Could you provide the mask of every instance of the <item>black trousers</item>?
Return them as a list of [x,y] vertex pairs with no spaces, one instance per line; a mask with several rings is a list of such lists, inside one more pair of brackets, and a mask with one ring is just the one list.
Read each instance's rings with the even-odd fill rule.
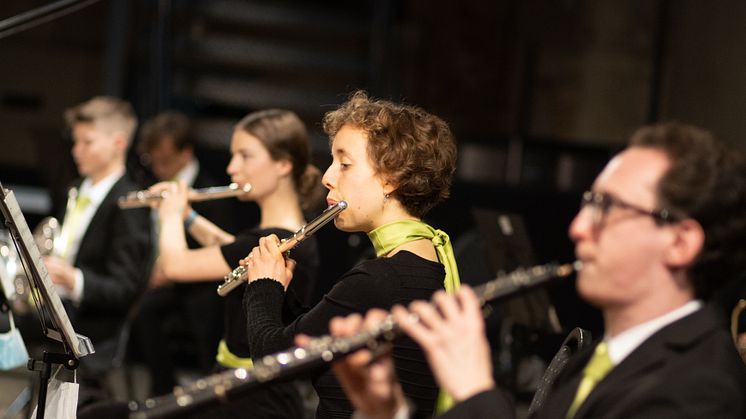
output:
[[[202,374],[208,374],[214,366],[218,343],[223,333],[223,299],[216,294],[217,282],[192,284],[179,284],[147,291],[143,298],[140,308],[132,326],[132,340],[136,356],[145,364],[151,375],[153,384],[152,394],[157,396],[171,392],[175,384],[175,361],[179,356],[191,353],[196,356],[189,366]],[[189,348],[184,348],[185,343]]]

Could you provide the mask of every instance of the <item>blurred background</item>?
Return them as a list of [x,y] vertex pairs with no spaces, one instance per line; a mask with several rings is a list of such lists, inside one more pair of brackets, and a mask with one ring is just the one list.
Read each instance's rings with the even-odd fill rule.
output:
[[[63,205],[67,185],[76,175],[62,118],[64,109],[99,94],[119,96],[132,102],[141,122],[163,110],[180,110],[191,117],[196,127],[197,154],[205,167],[227,184],[226,166],[232,125],[251,110],[283,107],[299,113],[312,132],[314,161],[323,171],[330,160],[328,142],[319,125],[324,113],[343,103],[350,92],[363,88],[376,97],[416,104],[448,121],[459,141],[459,164],[451,198],[426,217],[434,225],[448,232],[454,241],[464,282],[478,283],[517,266],[573,259],[566,229],[578,208],[580,195],[635,128],[653,121],[674,119],[702,126],[741,149],[746,149],[746,53],[746,3],[738,0],[699,1],[693,0],[369,0],[365,1],[173,0],[1,0],[0,7],[0,172],[2,184],[15,190],[30,226]],[[495,340],[511,339],[509,351],[516,353],[536,343],[532,351],[547,359],[559,343],[545,336],[563,336],[576,325],[600,334],[599,314],[576,298],[572,281],[566,281],[499,308]],[[363,237],[328,231],[323,238],[338,264],[323,266],[331,281],[367,252]],[[506,362],[504,379],[519,388],[515,359],[504,353],[495,358]],[[24,23],[22,13],[55,4],[63,6]],[[145,169],[131,150],[129,170],[147,176]]]

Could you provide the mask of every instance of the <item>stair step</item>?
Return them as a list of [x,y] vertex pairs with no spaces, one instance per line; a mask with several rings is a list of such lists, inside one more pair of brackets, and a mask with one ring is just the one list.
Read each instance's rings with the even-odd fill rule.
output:
[[279,29],[308,32],[309,36],[317,32],[338,33],[354,33],[363,34],[368,32],[369,28],[364,15],[370,9],[366,2],[358,2],[356,9],[340,10],[340,5],[335,3],[333,8],[322,8],[316,3],[297,2],[293,3],[281,2],[255,2],[228,0],[202,1],[197,7],[195,15],[207,20],[215,20],[228,23],[236,23],[250,27],[268,27],[275,30]]
[[196,77],[187,83],[175,86],[176,95],[188,96],[225,106],[237,107],[248,110],[255,109],[263,109],[276,107],[289,109],[304,115],[319,115],[343,102],[346,92],[340,92],[322,89],[315,85],[310,87],[260,81],[249,81],[242,79],[212,76]]
[[[193,131],[195,139],[197,145],[211,149],[227,151],[230,150],[230,143],[234,127],[240,118],[234,119],[215,117],[211,118],[207,117],[202,117],[193,119]],[[314,153],[323,156],[328,155],[328,138],[320,129],[320,119],[315,121],[305,121],[309,130],[309,134],[311,142],[311,148]]]
[[177,49],[176,60],[178,64],[190,64],[213,65],[241,69],[247,68],[295,73],[311,73],[315,72],[347,78],[360,78],[367,70],[367,59],[363,52],[357,51],[345,52],[313,49],[292,44],[266,40],[257,40],[236,36],[225,36],[212,35],[189,41],[181,40],[177,45],[188,44]]

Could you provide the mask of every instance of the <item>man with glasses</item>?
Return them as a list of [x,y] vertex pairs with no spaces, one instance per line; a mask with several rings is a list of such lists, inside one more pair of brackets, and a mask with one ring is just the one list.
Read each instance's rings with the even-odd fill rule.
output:
[[[746,366],[738,356],[722,318],[705,302],[722,283],[742,277],[746,264],[746,166],[743,155],[720,144],[707,131],[676,123],[666,123],[641,128],[632,136],[629,147],[612,160],[594,182],[592,190],[583,194],[582,207],[568,230],[583,269],[578,273],[577,289],[582,298],[602,310],[605,328],[603,339],[574,356],[552,387],[542,409],[531,416],[537,418],[745,418],[746,410]],[[424,348],[439,384],[458,402],[443,418],[512,417],[516,415],[508,396],[492,382],[489,350],[477,297],[466,286],[454,296],[435,294],[433,305],[415,301],[408,310],[396,306],[392,311],[402,329]],[[361,351],[334,367],[361,414],[373,417],[394,417],[395,412],[406,417],[406,403],[391,374],[387,357],[370,364],[370,352]],[[350,335],[380,318],[383,313],[370,313],[364,321],[359,316],[334,320],[330,326],[336,335]],[[409,313],[415,313],[420,321],[412,321]]]

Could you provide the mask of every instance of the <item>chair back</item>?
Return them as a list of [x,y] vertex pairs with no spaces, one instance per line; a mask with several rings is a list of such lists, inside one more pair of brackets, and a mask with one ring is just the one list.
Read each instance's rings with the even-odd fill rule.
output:
[[565,339],[543,374],[541,381],[528,408],[528,416],[541,409],[554,382],[561,373],[572,355],[590,344],[592,340],[591,333],[587,330],[577,327],[576,326],[568,335]]
[[739,353],[746,363],[746,337],[739,337],[739,318],[741,314],[746,308],[746,299],[740,299],[733,309],[731,316],[731,331],[732,337],[737,348]]

